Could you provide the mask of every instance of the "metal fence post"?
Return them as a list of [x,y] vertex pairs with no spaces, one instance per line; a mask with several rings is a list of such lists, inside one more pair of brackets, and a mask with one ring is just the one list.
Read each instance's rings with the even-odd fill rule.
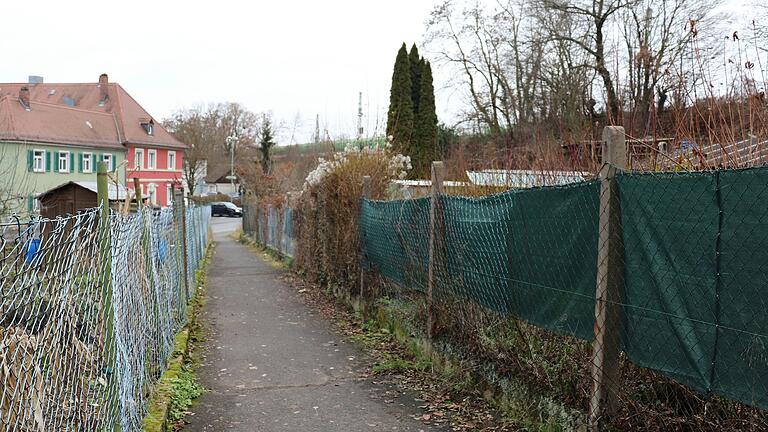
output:
[[599,226],[595,318],[591,376],[594,383],[590,400],[589,427],[595,429],[600,427],[601,420],[606,412],[610,413],[616,402],[616,388],[619,376],[619,360],[621,325],[621,301],[623,285],[623,251],[619,194],[615,178],[616,172],[627,168],[627,154],[624,128],[619,126],[608,126],[603,129],[603,164],[600,174],[601,187],[600,194]]
[[444,166],[442,161],[433,161],[431,169],[431,194],[430,217],[429,257],[428,268],[427,301],[427,336],[431,339],[434,334],[434,327],[435,323],[433,297],[436,275],[436,262],[439,257],[436,253],[439,248],[439,244],[442,240],[442,230],[440,202],[440,196],[443,192]]
[[118,414],[114,421],[114,430],[121,431],[121,424],[119,416],[118,389],[116,370],[116,353],[114,329],[114,310],[112,302],[113,298],[112,269],[111,270],[112,247],[110,227],[110,212],[108,190],[108,168],[106,163],[102,161],[97,163],[97,201],[101,207],[99,224],[100,252],[100,273],[103,281],[102,292],[105,315],[105,332],[106,372],[109,384],[109,404],[114,413]]
[[[362,200],[370,198],[371,194],[371,176],[363,176],[362,183],[362,195],[361,206],[362,204]],[[364,294],[366,282],[366,273],[365,269],[361,265],[360,270],[360,288],[359,295],[362,300],[364,298]],[[359,250],[360,256],[359,262],[362,262],[363,251],[363,247],[362,236],[360,240]]]

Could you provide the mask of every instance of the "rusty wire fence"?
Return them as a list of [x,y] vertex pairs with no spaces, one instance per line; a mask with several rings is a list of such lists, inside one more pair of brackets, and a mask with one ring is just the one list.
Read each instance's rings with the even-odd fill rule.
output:
[[0,420],[2,431],[85,431],[108,430],[138,431],[147,410],[148,397],[172,353],[174,336],[186,321],[186,305],[195,289],[195,275],[207,247],[209,207],[188,208],[185,215],[168,209],[154,212],[148,209],[127,216],[112,211],[106,224],[101,221],[99,208],[52,220],[38,219],[23,223],[17,221],[0,226]]

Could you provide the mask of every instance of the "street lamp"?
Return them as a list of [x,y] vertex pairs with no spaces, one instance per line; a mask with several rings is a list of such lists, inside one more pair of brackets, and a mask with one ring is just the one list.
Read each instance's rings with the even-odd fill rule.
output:
[[229,147],[231,159],[231,168],[230,175],[226,178],[230,179],[233,193],[234,194],[235,189],[235,185],[234,164],[234,151],[235,143],[237,142],[238,138],[236,134],[232,132],[232,135],[228,136],[225,140],[228,147]]

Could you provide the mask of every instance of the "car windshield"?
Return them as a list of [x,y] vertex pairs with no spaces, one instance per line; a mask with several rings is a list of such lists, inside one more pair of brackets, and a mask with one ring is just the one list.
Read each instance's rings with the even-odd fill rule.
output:
[[237,208],[238,207],[234,204],[230,202],[226,202],[222,204],[231,209],[236,210]]

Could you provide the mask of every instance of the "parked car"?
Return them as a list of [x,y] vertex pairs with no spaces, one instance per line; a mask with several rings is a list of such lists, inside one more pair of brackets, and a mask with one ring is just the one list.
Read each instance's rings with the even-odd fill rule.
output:
[[241,208],[230,202],[217,202],[211,204],[211,214],[213,217],[218,216],[239,217],[242,217],[242,208]]

